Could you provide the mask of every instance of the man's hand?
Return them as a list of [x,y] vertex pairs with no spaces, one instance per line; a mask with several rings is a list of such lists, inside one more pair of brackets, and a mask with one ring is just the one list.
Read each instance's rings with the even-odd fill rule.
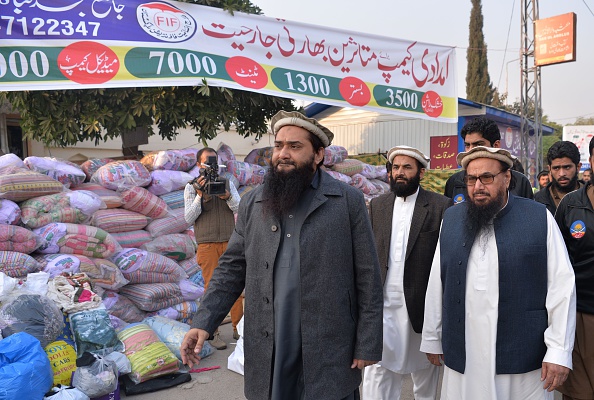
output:
[[427,358],[431,364],[432,364],[436,366],[442,366],[442,364],[439,360],[443,361],[443,354],[436,354],[426,353]]
[[353,362],[351,366],[351,369],[357,368],[361,369],[361,370],[367,366],[372,365],[377,363],[379,361],[371,361],[365,360],[353,359]]
[[543,362],[542,364],[541,381],[545,381],[544,382],[543,388],[550,392],[554,391],[556,389],[565,382],[568,376],[570,369],[566,367],[559,365],[551,363]]
[[230,192],[227,190],[226,189],[225,194],[217,196],[221,199],[224,200],[225,200],[225,201],[229,199],[231,195],[230,196]]
[[201,351],[203,347],[204,342],[210,337],[209,333],[202,329],[192,328],[186,334],[183,340],[180,348],[180,352],[182,357],[182,362],[187,365],[191,368],[195,365],[198,365],[200,361],[200,357],[197,356]]

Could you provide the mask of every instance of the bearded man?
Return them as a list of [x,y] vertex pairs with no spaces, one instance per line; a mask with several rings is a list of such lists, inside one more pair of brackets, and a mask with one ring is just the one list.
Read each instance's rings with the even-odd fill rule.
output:
[[245,315],[244,338],[245,364],[245,395],[249,400],[358,399],[362,368],[380,360],[382,352],[382,299],[380,270],[370,223],[363,196],[360,191],[334,179],[320,169],[324,158],[324,150],[331,142],[334,134],[315,120],[296,112],[281,111],[272,118],[271,128],[275,135],[272,165],[264,184],[244,197],[240,204],[237,222],[226,251],[221,257],[189,332],[185,336],[181,348],[183,362],[192,367],[200,361],[197,356],[205,341],[223,319],[245,286]]
[[370,213],[382,275],[384,301],[383,324],[383,346],[382,361],[365,369],[362,389],[364,400],[400,400],[403,379],[406,374],[411,374],[414,386],[413,391],[416,400],[435,400],[437,392],[439,368],[429,363],[424,353],[419,351],[423,321],[425,297],[431,265],[438,240],[443,213],[452,203],[451,199],[442,195],[427,191],[420,187],[420,182],[425,173],[429,160],[420,150],[407,146],[396,146],[389,150],[387,168],[391,188],[391,192],[373,199],[370,204]]
[[552,216],[542,204],[509,194],[513,158],[507,150],[479,146],[459,155],[457,160],[466,171],[469,201],[448,209],[445,213],[427,291],[421,350],[428,353],[428,358],[435,366],[445,362],[441,399],[541,400],[554,398],[553,391],[565,381],[572,365],[571,357],[575,330],[575,302],[574,275],[561,234]]

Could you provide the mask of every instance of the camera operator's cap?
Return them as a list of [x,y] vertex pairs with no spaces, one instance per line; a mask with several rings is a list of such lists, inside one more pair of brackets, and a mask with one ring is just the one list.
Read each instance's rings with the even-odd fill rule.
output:
[[494,148],[482,146],[478,146],[473,148],[466,152],[462,152],[458,154],[457,159],[457,163],[465,169],[470,161],[479,158],[489,158],[498,160],[507,164],[511,168],[513,164],[516,157],[512,155],[509,151],[501,148]]
[[334,135],[329,129],[320,124],[317,120],[307,117],[301,113],[296,111],[280,111],[271,118],[271,130],[276,135],[281,128],[285,126],[297,126],[305,129],[319,138],[323,142],[324,147],[328,147],[332,142]]
[[408,146],[402,145],[400,146],[396,146],[390,149],[387,154],[389,163],[392,163],[396,155],[402,155],[411,157],[415,159],[420,162],[423,168],[427,168],[430,159],[418,149]]

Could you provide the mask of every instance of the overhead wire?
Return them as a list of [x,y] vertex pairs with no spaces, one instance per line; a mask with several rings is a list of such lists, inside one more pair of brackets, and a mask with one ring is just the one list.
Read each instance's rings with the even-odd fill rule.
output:
[[512,6],[508,28],[507,36],[506,41],[503,59],[501,67],[501,69],[497,86],[497,88],[499,88],[501,82],[503,71],[505,64],[505,52],[507,52],[511,29],[513,17],[515,7],[515,3],[516,1],[514,0]]

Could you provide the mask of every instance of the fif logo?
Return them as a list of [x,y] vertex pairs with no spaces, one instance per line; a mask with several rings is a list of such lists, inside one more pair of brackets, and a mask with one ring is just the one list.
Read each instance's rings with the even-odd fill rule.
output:
[[187,40],[193,36],[196,31],[196,22],[189,14],[169,4],[161,2],[151,2],[139,5],[137,9],[137,19],[140,26],[150,35],[160,40],[168,42],[179,42]]

